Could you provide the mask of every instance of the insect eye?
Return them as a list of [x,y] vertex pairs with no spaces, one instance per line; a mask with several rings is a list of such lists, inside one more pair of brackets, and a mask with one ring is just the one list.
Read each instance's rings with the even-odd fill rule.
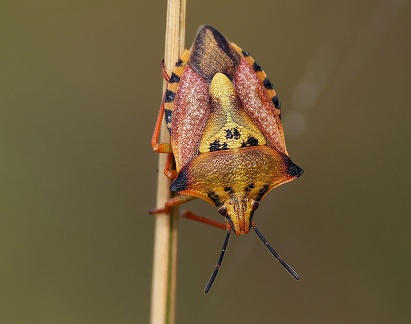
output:
[[252,211],[254,211],[259,207],[259,203],[255,201],[253,202],[251,208],[252,206]]
[[222,206],[222,207],[218,209],[218,211],[222,216],[226,216],[227,212],[227,208],[226,206]]

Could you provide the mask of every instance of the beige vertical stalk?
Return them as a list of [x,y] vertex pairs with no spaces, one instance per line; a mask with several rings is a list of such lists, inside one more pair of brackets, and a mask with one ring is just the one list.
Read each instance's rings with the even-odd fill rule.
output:
[[[154,252],[152,286],[151,307],[151,324],[175,324],[176,288],[176,269],[177,249],[178,209],[174,207],[170,215],[162,214],[156,214],[154,246]],[[185,27],[186,0],[167,0],[167,14],[165,40],[165,49],[164,60],[166,69],[169,75],[178,57],[184,49]],[[163,172],[165,164],[167,158],[167,154],[159,154],[157,189],[157,208],[163,208],[166,201],[171,198],[171,193],[169,189],[170,181],[164,176]],[[163,121],[160,138],[160,142],[169,142],[169,136]],[[166,86],[165,81],[163,87],[164,93]]]

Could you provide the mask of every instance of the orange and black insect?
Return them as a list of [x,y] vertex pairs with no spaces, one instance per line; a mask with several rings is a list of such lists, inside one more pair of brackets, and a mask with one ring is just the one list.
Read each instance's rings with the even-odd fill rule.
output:
[[[168,84],[162,103],[152,140],[153,149],[158,152],[173,153],[177,170],[168,170],[171,163],[167,163],[165,173],[174,180],[169,189],[180,194],[166,203],[165,210],[198,197],[216,206],[220,214],[226,218],[226,224],[215,226],[226,228],[227,234],[216,267],[204,291],[208,293],[221,265],[231,231],[238,235],[245,234],[252,228],[271,253],[294,278],[299,279],[298,275],[276,252],[257,228],[253,220],[254,211],[258,208],[260,200],[266,196],[273,188],[298,178],[304,171],[290,160],[286,147],[283,129],[280,118],[280,103],[273,86],[262,69],[249,54],[227,39],[211,26],[203,25],[199,29],[190,50],[185,50],[176,64],[170,77],[165,73]],[[171,137],[170,144],[158,143],[159,131],[163,114]],[[189,212],[189,218],[202,218]],[[215,221],[207,220],[205,222],[215,225]]]

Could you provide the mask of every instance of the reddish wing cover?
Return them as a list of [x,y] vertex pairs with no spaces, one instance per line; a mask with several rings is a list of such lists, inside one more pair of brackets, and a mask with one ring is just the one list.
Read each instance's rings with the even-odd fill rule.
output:
[[174,109],[172,116],[171,143],[176,162],[176,170],[179,171],[185,164],[198,155],[198,148],[205,123],[210,113],[209,96],[209,86],[206,80],[201,77],[187,65],[181,78],[178,90],[175,96],[174,105]]
[[284,154],[288,155],[286,147],[283,129],[279,115],[276,113],[276,109],[263,84],[254,71],[243,57],[239,66],[238,66],[234,75],[234,82],[235,88],[244,108],[247,113],[262,132],[266,138],[268,146],[275,148]]

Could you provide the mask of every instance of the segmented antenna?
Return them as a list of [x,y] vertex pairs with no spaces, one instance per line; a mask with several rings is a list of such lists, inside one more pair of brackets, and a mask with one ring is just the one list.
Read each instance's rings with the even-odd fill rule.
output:
[[295,279],[299,280],[299,275],[286,263],[274,249],[267,241],[260,231],[259,231],[254,222],[253,220],[251,225],[255,231],[257,235],[270,252],[281,264]]
[[204,293],[208,293],[208,292],[211,288],[221,266],[223,259],[228,243],[231,231],[231,229],[227,229],[227,234],[224,241],[220,256],[218,260],[215,268],[205,288]]

